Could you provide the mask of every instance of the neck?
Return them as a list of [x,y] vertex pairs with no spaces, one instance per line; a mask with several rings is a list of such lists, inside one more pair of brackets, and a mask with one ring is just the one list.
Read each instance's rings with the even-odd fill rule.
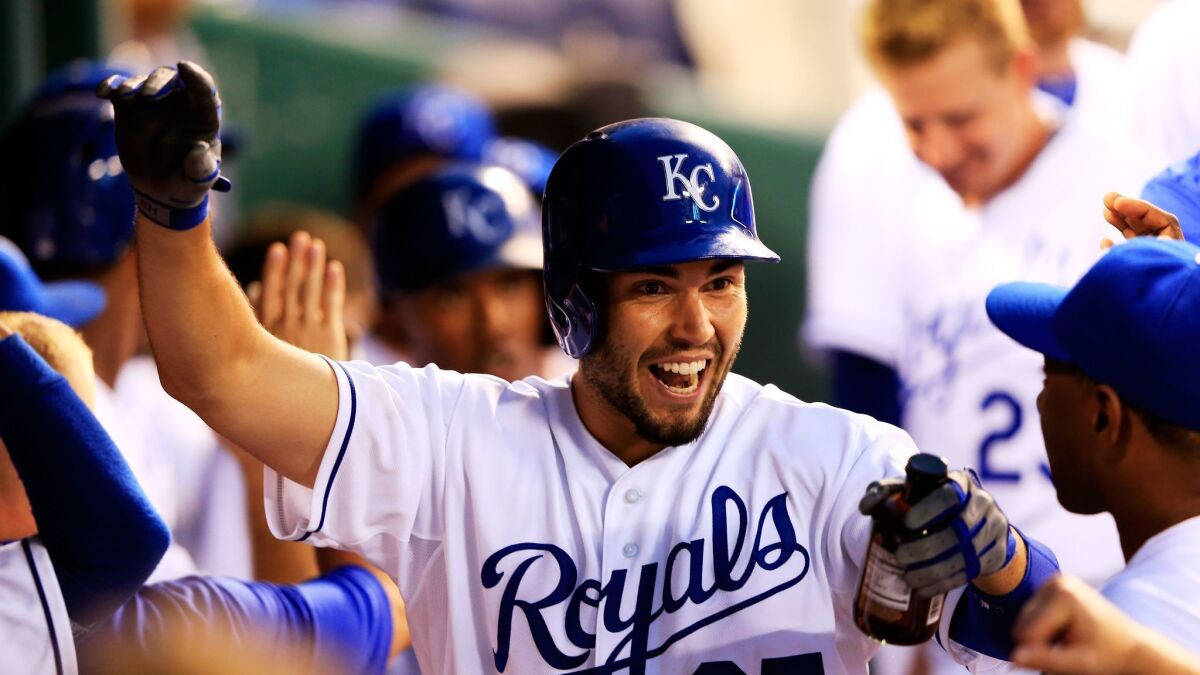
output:
[[1073,70],[1068,49],[1070,42],[1069,37],[1052,46],[1039,45],[1037,60],[1037,76],[1039,80],[1053,79],[1057,80],[1072,76]]
[[96,281],[105,289],[107,301],[104,311],[83,329],[84,342],[92,349],[94,366],[97,376],[111,388],[115,386],[116,377],[120,369],[137,351],[142,342],[143,326],[136,288],[136,270],[131,254],[127,253],[129,257],[117,263]]
[[609,401],[578,372],[571,379],[571,390],[575,407],[586,430],[603,446],[628,466],[633,466],[661,451],[665,446],[648,441],[639,435],[633,422],[613,407]]
[[[1125,488],[1113,499],[1109,500],[1112,505],[1111,511],[1117,526],[1123,553],[1128,562],[1149,538],[1181,522],[1200,515],[1200,468],[1194,463],[1180,463],[1180,466],[1170,466],[1163,470],[1137,476],[1129,476],[1123,482]],[[1142,485],[1150,489],[1139,490],[1131,488]]]
[[1018,145],[1019,151],[1015,153],[1013,166],[993,190],[986,194],[977,196],[973,199],[969,196],[964,196],[964,201],[971,205],[985,202],[1013,184],[1024,174],[1037,156],[1050,140],[1050,125],[1038,115],[1031,98],[1028,104],[1023,107],[1016,123],[1020,130]]

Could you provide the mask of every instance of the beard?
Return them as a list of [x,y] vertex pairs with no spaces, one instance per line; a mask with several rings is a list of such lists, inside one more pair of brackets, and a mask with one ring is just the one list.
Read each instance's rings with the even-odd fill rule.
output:
[[[720,343],[715,341],[709,346],[714,355],[707,378],[708,390],[702,399],[698,413],[692,418],[671,416],[664,420],[657,419],[637,390],[636,379],[640,367],[630,371],[628,364],[635,359],[606,339],[603,344],[581,360],[580,372],[611,406],[633,423],[637,435],[649,442],[665,446],[686,445],[696,440],[704,431],[724,381],[740,348],[740,340],[732,348],[731,354],[722,371],[717,373],[715,368],[724,351]],[[674,349],[664,349],[648,352],[642,356],[642,361],[649,361],[683,351]]]

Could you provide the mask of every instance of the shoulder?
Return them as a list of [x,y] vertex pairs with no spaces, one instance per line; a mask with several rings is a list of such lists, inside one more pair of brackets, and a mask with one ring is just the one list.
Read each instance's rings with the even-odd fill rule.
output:
[[751,430],[758,439],[780,441],[768,444],[789,457],[803,455],[805,461],[825,459],[841,464],[856,462],[865,455],[871,455],[884,462],[891,463],[893,453],[901,467],[913,450],[913,442],[906,432],[896,427],[867,416],[822,403],[805,402],[773,385],[762,385],[740,375],[729,374],[722,395],[731,409],[729,414],[738,416],[739,435]]

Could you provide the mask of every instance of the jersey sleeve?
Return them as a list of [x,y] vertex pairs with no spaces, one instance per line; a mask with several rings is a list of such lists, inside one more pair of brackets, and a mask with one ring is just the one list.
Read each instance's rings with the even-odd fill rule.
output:
[[302,672],[384,673],[392,637],[391,608],[386,594],[377,579],[362,567],[347,566],[298,585],[280,585],[221,577],[191,577],[145,586],[111,618],[78,636],[76,643],[82,672],[151,672],[157,667],[171,671],[172,649],[181,645],[217,647],[232,658],[254,659],[273,654],[283,655],[286,665],[277,664],[283,671],[294,667]]
[[280,538],[307,541],[357,552],[387,569],[392,569],[401,546],[414,534],[425,540],[440,540],[443,533],[441,501],[444,488],[446,441],[467,376],[434,367],[414,369],[404,364],[376,367],[360,362],[329,362],[339,386],[339,412],[312,490],[295,483],[267,468],[265,475],[265,505],[271,531]]
[[[832,517],[835,525],[830,531],[836,533],[836,541],[827,542],[826,559],[840,563],[831,566],[830,581],[839,612],[851,613],[862,572],[872,528],[872,520],[858,511],[858,503],[871,482],[890,476],[903,477],[908,458],[918,451],[908,434],[897,428],[860,416],[854,416],[855,421],[849,433],[851,457],[856,457],[845,472]],[[956,642],[949,637],[952,620],[964,589],[960,588],[947,594],[937,633],[938,642],[955,661],[973,673],[1007,672],[1013,668],[1010,664],[975,651]],[[866,639],[855,627],[855,638]]]

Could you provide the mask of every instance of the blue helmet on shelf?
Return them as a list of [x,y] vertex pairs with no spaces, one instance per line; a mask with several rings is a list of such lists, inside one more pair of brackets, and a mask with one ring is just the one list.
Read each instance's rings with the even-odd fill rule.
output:
[[578,359],[593,350],[601,334],[597,301],[587,289],[583,279],[587,271],[610,272],[709,259],[739,259],[777,262],[780,258],[758,239],[749,179],[737,155],[719,137],[693,124],[665,118],[646,118],[622,122],[598,129],[567,149],[557,161],[548,179],[543,204],[544,283],[548,313],[558,341],[567,354]]

